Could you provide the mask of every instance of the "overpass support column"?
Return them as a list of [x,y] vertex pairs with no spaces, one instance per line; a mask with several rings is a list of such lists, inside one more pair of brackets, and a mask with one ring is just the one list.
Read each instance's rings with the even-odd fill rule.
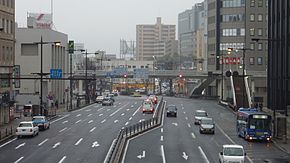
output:
[[159,94],[161,95],[162,94],[161,90],[162,92],[162,79],[160,79],[158,85],[159,83]]
[[83,94],[83,80],[80,80],[78,81],[79,85],[79,90],[78,88],[79,92],[78,94],[81,95]]
[[170,90],[169,91],[170,95],[173,95],[173,84],[172,79],[169,79],[169,86]]

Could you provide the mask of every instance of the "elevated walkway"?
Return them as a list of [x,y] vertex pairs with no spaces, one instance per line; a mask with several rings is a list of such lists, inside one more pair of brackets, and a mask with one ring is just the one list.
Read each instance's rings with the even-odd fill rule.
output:
[[210,75],[205,79],[190,92],[190,97],[198,97],[202,96],[202,92],[215,80],[218,78],[218,74],[212,74],[214,75]]

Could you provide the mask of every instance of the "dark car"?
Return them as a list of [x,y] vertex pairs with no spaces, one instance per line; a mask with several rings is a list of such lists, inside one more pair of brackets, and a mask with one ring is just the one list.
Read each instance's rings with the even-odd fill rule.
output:
[[166,109],[166,113],[167,117],[174,116],[172,117],[177,117],[177,107],[174,105],[169,105]]
[[113,105],[114,101],[109,97],[105,97],[102,102],[102,106],[106,106]]
[[214,134],[215,132],[215,124],[212,118],[202,118],[200,122],[199,131],[201,134],[208,133]]

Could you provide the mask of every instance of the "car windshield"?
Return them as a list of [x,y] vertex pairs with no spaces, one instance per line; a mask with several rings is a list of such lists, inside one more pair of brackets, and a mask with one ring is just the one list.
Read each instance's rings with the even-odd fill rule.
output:
[[232,147],[228,147],[224,149],[224,155],[227,156],[243,156],[244,154],[243,149],[241,148]]
[[196,112],[195,115],[199,117],[206,117],[207,116],[206,112]]
[[202,119],[201,122],[201,124],[207,124],[212,125],[213,124],[213,120],[211,119]]
[[178,109],[174,106],[168,106],[168,109],[166,110],[171,111],[176,111]]
[[43,120],[43,118],[33,118],[32,121],[39,121]]
[[30,123],[20,123],[19,127],[32,127],[32,124]]
[[143,108],[148,109],[152,108],[151,107],[151,105],[147,104],[143,106]]
[[271,126],[271,121],[270,121],[267,119],[251,119],[249,123],[251,129],[262,130],[270,130]]

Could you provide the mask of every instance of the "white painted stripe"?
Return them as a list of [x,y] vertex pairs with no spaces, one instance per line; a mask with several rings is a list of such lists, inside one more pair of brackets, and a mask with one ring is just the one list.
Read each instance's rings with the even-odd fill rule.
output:
[[87,123],[89,124],[93,122],[93,120],[91,120]]
[[27,143],[23,143],[21,144],[14,148],[17,149],[18,149],[26,144]]
[[118,121],[119,120],[115,120],[114,123],[117,123]]
[[128,122],[126,122],[125,125],[126,126],[130,123]]
[[107,109],[107,111],[110,111],[112,109]]
[[160,141],[163,141],[163,136],[161,136]]
[[87,112],[91,111],[91,109],[87,109],[89,110],[84,110]]
[[163,128],[161,128],[161,133],[163,133]]
[[186,114],[186,112],[184,112],[182,113]]
[[101,123],[103,123],[107,120],[105,118]]
[[1,145],[0,148],[1,148],[10,143],[16,140],[18,138],[15,138]]
[[62,124],[64,124],[68,122],[67,120],[65,121],[63,121]]
[[99,109],[96,111],[100,111],[104,109],[103,107]]
[[188,122],[188,127],[191,128],[191,126]]
[[57,163],[62,163],[66,158],[66,156],[65,156]]
[[96,128],[97,127],[93,127],[89,132],[93,132]]
[[104,114],[99,114],[99,118],[100,117]]
[[74,123],[76,124],[82,121],[83,120],[78,120],[78,121]]
[[135,112],[134,112],[132,116],[135,116],[137,112],[138,112],[141,107],[141,106],[137,108]]
[[132,116],[131,118],[130,116],[129,121],[132,120]]
[[21,157],[17,160],[13,163],[17,163],[21,161],[24,157],[23,156]]
[[198,148],[204,159],[206,163],[209,163],[209,161],[207,157],[201,147],[199,146]]
[[92,116],[92,114],[89,114],[88,117]]
[[66,127],[61,130],[58,132],[62,132],[68,128]]
[[125,114],[126,113],[122,113],[121,116],[124,116]]
[[163,145],[161,145],[161,151],[163,163],[166,163],[166,161],[164,149]]
[[112,143],[106,156],[103,163],[107,163],[108,161],[109,154],[111,153],[113,146],[116,140],[115,138],[112,142]]
[[76,146],[79,145],[79,144],[83,139],[84,138],[80,138],[75,144]]
[[83,114],[80,114],[76,115],[76,117],[78,117],[82,115]]
[[45,139],[45,140],[38,144],[38,146],[44,145],[43,144],[47,141],[48,141],[48,139]]
[[197,138],[196,137],[194,133],[191,133],[193,139]]
[[123,108],[122,107],[120,108],[111,114],[110,113],[110,117],[114,115],[119,111]]
[[188,117],[185,117],[186,120],[188,120]]
[[70,114],[66,115],[65,116],[55,120],[49,123],[51,123],[52,124],[56,122],[69,116]]

